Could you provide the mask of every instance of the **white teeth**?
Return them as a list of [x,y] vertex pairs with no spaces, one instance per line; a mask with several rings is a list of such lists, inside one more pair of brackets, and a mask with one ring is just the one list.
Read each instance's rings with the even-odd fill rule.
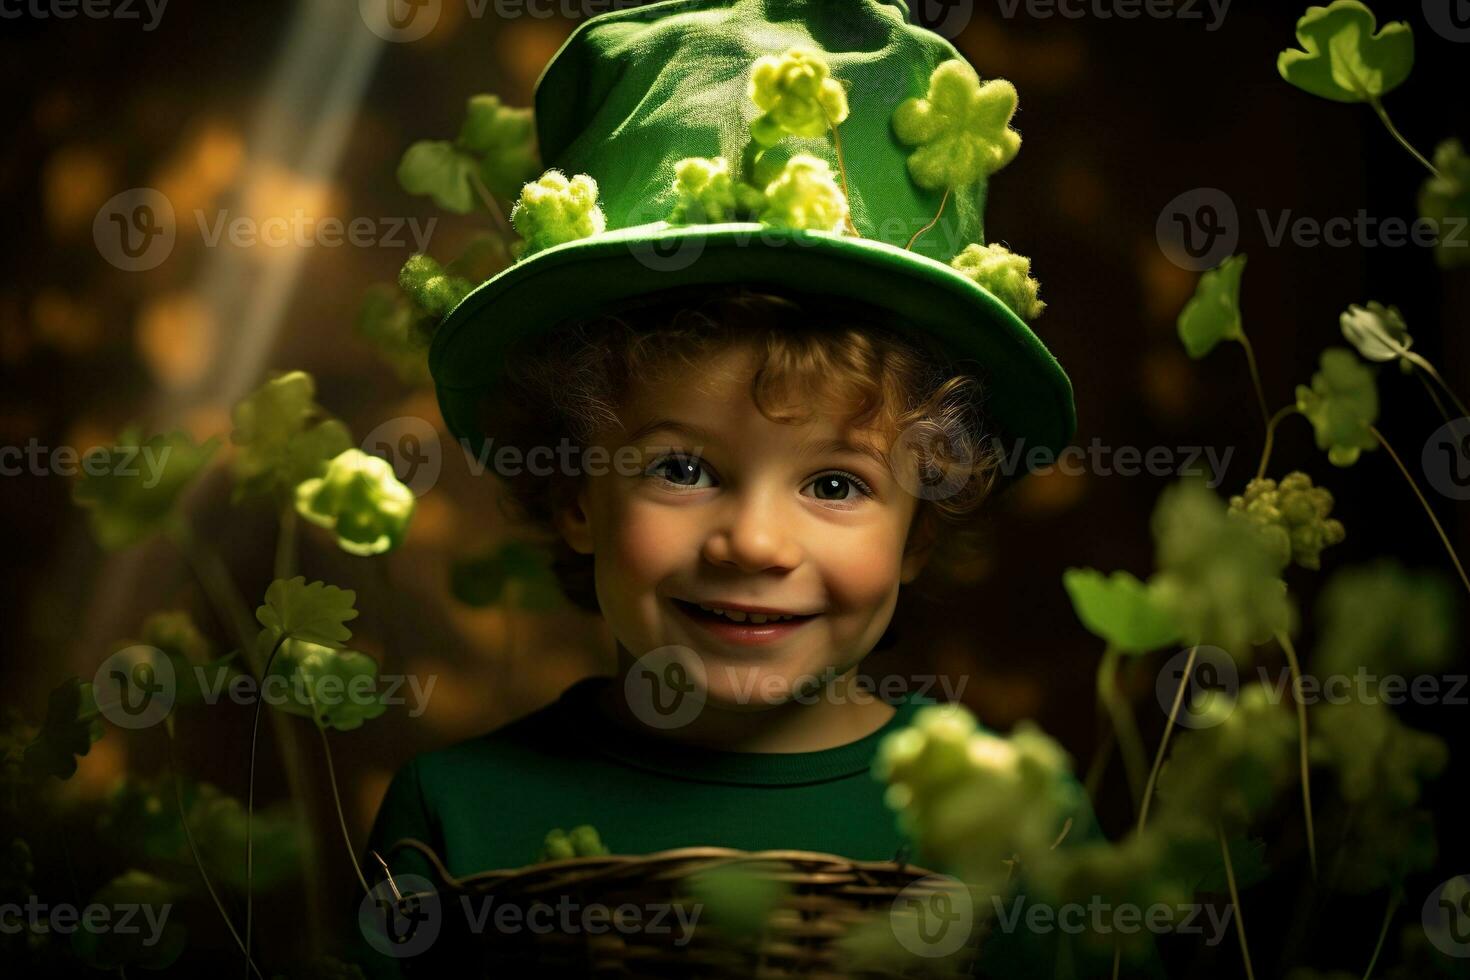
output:
[[767,620],[767,616],[763,614],[750,613],[749,618],[750,622],[757,624],[764,624]]
[[753,624],[762,624],[770,622],[786,621],[795,618],[792,614],[771,614],[747,613],[743,611],[729,610],[713,607],[700,603],[695,603],[701,609],[740,623],[748,621]]

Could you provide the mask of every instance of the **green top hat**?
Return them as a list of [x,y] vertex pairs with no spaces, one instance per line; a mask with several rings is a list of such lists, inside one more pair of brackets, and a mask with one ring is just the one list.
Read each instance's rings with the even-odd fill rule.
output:
[[739,282],[808,294],[834,294],[870,307],[875,319],[938,342],[988,386],[984,409],[1005,442],[1060,451],[1076,429],[1071,384],[1061,366],[1021,318],[1041,311],[1027,259],[983,240],[983,213],[989,175],[1015,157],[1021,137],[1009,126],[1017,96],[1009,81],[981,79],[946,39],[911,22],[901,0],[666,0],[594,16],[579,26],[551,60],[535,86],[535,130],[546,174],[524,185],[510,218],[521,236],[515,263],[469,293],[436,329],[429,357],[441,409],[451,432],[477,454],[484,446],[480,399],[496,387],[511,345],[546,334],[565,321],[625,307],[647,292]]

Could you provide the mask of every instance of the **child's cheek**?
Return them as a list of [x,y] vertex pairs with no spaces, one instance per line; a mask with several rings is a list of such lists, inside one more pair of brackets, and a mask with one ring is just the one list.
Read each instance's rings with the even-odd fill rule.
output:
[[847,535],[825,535],[814,543],[808,554],[819,564],[832,607],[858,615],[864,611],[880,614],[890,613],[897,594],[902,563],[901,546],[895,536],[882,526]]

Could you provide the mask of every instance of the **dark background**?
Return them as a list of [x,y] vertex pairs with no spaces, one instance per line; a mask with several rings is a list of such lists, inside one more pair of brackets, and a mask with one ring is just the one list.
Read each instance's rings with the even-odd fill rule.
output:
[[[1342,342],[1336,319],[1349,303],[1397,303],[1422,354],[1465,391],[1470,274],[1440,270],[1422,247],[1270,247],[1256,213],[1413,219],[1423,168],[1390,139],[1369,108],[1325,102],[1284,84],[1274,65],[1305,5],[1236,1],[1218,31],[1199,20],[1005,17],[997,2],[978,2],[955,43],[984,76],[1005,76],[1021,91],[1022,153],[991,182],[987,235],[1031,256],[1049,308],[1035,327],[1073,378],[1082,444],[1234,449],[1222,493],[1238,492],[1253,473],[1263,430],[1240,347],[1226,343],[1199,364],[1186,359],[1174,323],[1198,276],[1165,256],[1154,231],[1164,205],[1194,188],[1221,188],[1238,207],[1245,321],[1273,410],[1310,378],[1322,347]],[[473,18],[451,1],[433,34],[413,44],[385,44],[349,117],[341,159],[323,180],[258,155],[251,136],[262,111],[281,121],[290,147],[312,135],[295,104],[270,101],[287,35],[305,4],[171,2],[154,32],[134,20],[0,20],[7,142],[0,169],[6,263],[0,286],[0,444],[90,447],[110,439],[132,418],[157,431],[181,425],[201,439],[230,429],[220,378],[248,347],[258,280],[282,254],[231,257],[248,271],[236,293],[207,293],[216,254],[183,219],[174,253],[155,271],[123,273],[100,258],[91,221],[104,200],[129,187],[163,187],[177,203],[259,217],[303,206],[343,217],[440,217],[430,251],[446,258],[486,219],[448,216],[398,188],[393,169],[412,140],[454,136],[467,95],[489,91],[528,106],[537,74],[577,22],[552,3],[553,17]],[[442,479],[420,501],[406,545],[382,559],[353,559],[315,532],[302,535],[301,571],[358,590],[354,646],[379,658],[383,671],[439,676],[423,717],[395,710],[354,733],[332,735],[350,832],[361,843],[390,774],[414,753],[491,729],[550,700],[579,675],[612,670],[609,642],[596,621],[574,613],[465,608],[448,593],[449,560],[480,554],[513,533],[496,514],[493,489],[446,452]],[[1086,766],[1097,740],[1093,677],[1102,645],[1078,625],[1060,581],[1069,566],[1151,572],[1150,510],[1170,476],[1036,475],[994,505],[988,562],[900,611],[898,648],[875,656],[873,674],[936,672],[967,683],[962,699],[996,728],[1033,716]],[[7,545],[0,568],[5,607],[5,701],[39,718],[49,689],[70,672],[85,678],[156,608],[189,607],[225,642],[179,556],[161,540],[113,557],[96,548],[61,476],[0,479]],[[361,436],[386,419],[413,414],[440,425],[431,390],[403,383],[352,327],[365,288],[392,280],[412,247],[309,248],[250,370],[252,388],[271,369],[305,368],[318,379],[318,399]],[[1333,491],[1349,538],[1326,554],[1325,571],[1385,554],[1448,572],[1449,562],[1408,485],[1381,451],[1344,470],[1329,465],[1300,418],[1281,426],[1272,474],[1300,467]],[[1416,4],[1374,4],[1380,20],[1410,20],[1418,59],[1411,80],[1384,100],[1402,132],[1426,155],[1445,137],[1470,134],[1462,75],[1467,47],[1436,35]],[[227,473],[214,471],[191,499],[191,521],[225,558],[253,607],[270,576],[274,515],[230,510]],[[1415,379],[1381,371],[1382,430],[1412,468],[1459,549],[1466,548],[1465,507],[1430,491],[1416,461],[1438,418]],[[185,768],[243,797],[249,714],[224,711],[186,715]],[[109,731],[62,794],[79,805],[102,795],[123,768],[152,772],[161,762],[163,737]],[[314,808],[339,905],[354,889],[322,782]],[[1140,726],[1152,747],[1165,720],[1152,693],[1159,657],[1139,666],[1134,691]],[[1406,721],[1461,742],[1463,706],[1408,710]],[[1116,759],[1101,806],[1105,825],[1120,832],[1129,821]],[[1441,807],[1442,876],[1464,871],[1465,845],[1448,832],[1457,814]],[[1322,576],[1293,569],[1288,578],[1307,615]],[[282,930],[260,942],[289,945],[290,907],[262,912]],[[1363,963],[1377,924],[1374,909],[1362,940],[1340,955]],[[283,781],[273,769],[260,774],[260,798],[279,798]],[[1440,786],[1465,779],[1463,754]]]

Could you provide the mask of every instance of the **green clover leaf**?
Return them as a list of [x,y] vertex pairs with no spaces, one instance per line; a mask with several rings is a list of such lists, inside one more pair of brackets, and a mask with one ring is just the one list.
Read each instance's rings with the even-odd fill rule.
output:
[[1240,297],[1241,280],[1247,257],[1241,253],[1226,259],[1219,267],[1205,272],[1197,284],[1195,293],[1182,310],[1177,322],[1178,335],[1191,359],[1201,359],[1223,340],[1240,340],[1243,336]]
[[788,160],[780,173],[764,190],[765,203],[760,212],[760,221],[769,225],[792,228],[833,232],[841,230],[848,207],[847,201],[827,161],[809,154],[797,153]]
[[121,550],[148,538],[164,528],[180,495],[208,463],[222,442],[216,436],[199,445],[182,432],[154,436],[141,443],[138,426],[129,426],[119,437],[115,446],[90,450],[83,459],[81,476],[72,488],[72,501],[87,511],[90,528],[100,547],[109,551]]
[[507,198],[514,196],[525,182],[531,179],[540,168],[535,141],[533,109],[504,106],[494,94],[474,95],[468,100],[466,114],[457,141],[458,146],[481,159],[478,170],[482,181],[493,194]]
[[[178,887],[151,874],[134,869],[114,878],[93,893],[87,907],[99,905],[112,910],[132,909],[140,914],[133,928],[79,928],[71,934],[70,949],[85,963],[94,969],[116,972],[132,967],[148,970],[162,970],[174,963],[182,953],[187,943],[187,929],[167,915],[183,895]],[[162,926],[159,935],[143,923],[156,922]]]
[[1446,669],[1456,656],[1458,625],[1457,589],[1438,571],[1412,572],[1393,560],[1383,558],[1370,564],[1340,569],[1328,580],[1317,600],[1318,642],[1313,662],[1321,673],[1352,675],[1362,668],[1385,674],[1420,675]]
[[821,52],[807,48],[793,48],[780,55],[763,56],[753,63],[747,91],[748,97],[764,112],[751,123],[752,138],[762,147],[772,146],[788,134],[800,137],[820,137],[845,120],[849,112],[845,88],[830,76],[830,70]]
[[473,157],[457,148],[453,142],[442,140],[426,140],[413,143],[401,158],[397,171],[398,183],[410,194],[430,196],[441,208],[456,214],[467,214],[475,209],[476,200],[471,178],[478,168],[478,163]]
[[1038,296],[1040,285],[1030,274],[1031,262],[1029,258],[1014,253],[1001,244],[983,245],[973,242],[951,259],[949,264],[997,297],[1019,316],[1028,320],[1034,319],[1044,311],[1046,305]]
[[607,220],[597,202],[598,186],[595,180],[587,174],[578,174],[569,179],[557,169],[549,169],[538,180],[524,184],[510,215],[511,222],[523,239],[523,247],[518,254],[518,261],[549,247],[603,233]]
[[[320,727],[348,731],[357,729],[366,721],[380,716],[387,709],[377,685],[378,665],[373,658],[359,652],[291,638],[281,643],[268,675],[281,678],[291,697],[276,705],[288,713],[310,718]],[[259,647],[263,655],[268,652],[280,635],[267,628],[260,633]]]
[[1420,216],[1434,223],[1439,230],[1435,253],[1438,265],[1442,268],[1470,265],[1470,232],[1466,231],[1470,215],[1470,161],[1460,140],[1448,139],[1436,146],[1433,163],[1439,174],[1426,180],[1419,193],[1418,206]]
[[265,593],[265,604],[256,609],[256,618],[267,631],[273,631],[275,635],[286,634],[296,639],[338,649],[352,634],[346,623],[360,615],[355,608],[355,591],[343,589],[319,581],[307,584],[303,575],[288,579],[275,579]]
[[331,460],[323,476],[303,481],[296,490],[296,510],[303,518],[333,532],[340,548],[361,557],[381,554],[399,546],[406,534],[416,503],[413,492],[398,480],[392,467],[386,460],[354,448],[345,451]]
[[99,714],[92,684],[72,676],[61,682],[49,695],[46,717],[32,740],[24,749],[24,764],[33,774],[54,776],[64,780],[70,778],[77,770],[76,757],[86,755],[92,744],[101,739],[104,733],[104,726]]
[[328,416],[314,400],[315,390],[313,376],[303,371],[290,371],[271,379],[234,406],[231,441],[239,448],[232,465],[235,483],[231,502],[267,495],[288,496],[301,481],[321,475],[328,461],[352,446],[351,434],[341,422]]
[[905,144],[919,147],[908,158],[908,168],[915,183],[923,189],[960,188],[1002,169],[1016,156],[1021,144],[1020,134],[1008,126],[1019,103],[1015,87],[1008,81],[995,78],[982,83],[971,65],[962,59],[950,59],[937,66],[931,75],[926,97],[907,99],[895,109],[891,120],[895,134]]
[[1335,0],[1328,7],[1312,6],[1296,24],[1296,37],[1302,49],[1284,49],[1278,57],[1277,68],[1282,78],[1293,86],[1320,97],[1339,102],[1369,102],[1395,89],[1406,80],[1414,64],[1414,45],[1412,31],[1406,22],[1391,22],[1378,31],[1373,12],[1358,0]]
[[1266,478],[1250,480],[1243,494],[1230,497],[1229,508],[1231,515],[1245,519],[1260,532],[1281,570],[1294,560],[1301,568],[1320,569],[1320,553],[1324,548],[1342,542],[1346,532],[1340,521],[1329,517],[1334,501],[1331,492],[1322,487],[1314,487],[1309,475],[1295,470],[1279,482]]
[[1064,573],[1063,582],[1077,616],[1090,631],[1124,653],[1143,653],[1175,643],[1180,639],[1180,629],[1166,610],[1160,608],[1144,583],[1125,571],[1117,571],[1106,577],[1095,569],[1071,568]]
[[1374,372],[1346,348],[1332,347],[1323,351],[1320,360],[1320,370],[1313,375],[1311,386],[1298,385],[1296,389],[1297,408],[1309,419],[1315,431],[1316,445],[1327,452],[1329,461],[1340,468],[1354,465],[1363,450],[1374,450],[1378,444],[1370,429],[1377,419],[1379,406]]

